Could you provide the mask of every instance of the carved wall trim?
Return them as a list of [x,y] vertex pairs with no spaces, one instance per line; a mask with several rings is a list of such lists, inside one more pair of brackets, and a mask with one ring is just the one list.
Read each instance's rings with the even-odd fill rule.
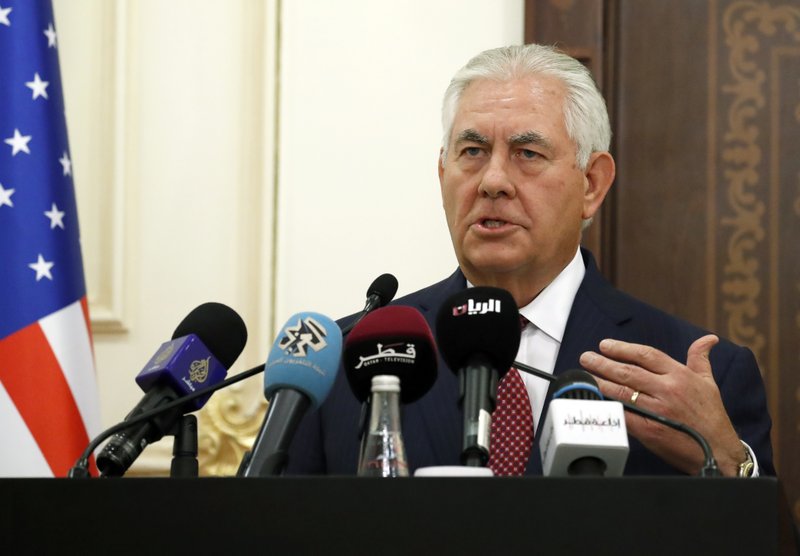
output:
[[102,195],[102,203],[107,209],[110,215],[102,232],[107,235],[100,256],[99,274],[95,277],[100,287],[90,289],[88,296],[92,333],[123,333],[127,328],[124,319],[124,264],[126,253],[124,194],[125,156],[125,82],[127,77],[126,52],[127,37],[124,16],[127,9],[127,0],[117,0],[109,4],[110,16],[109,27],[113,32],[106,34],[110,55],[107,61],[111,66],[110,72],[113,76],[113,95],[108,111],[111,121],[111,144],[109,152],[112,169],[110,184],[101,184],[94,193]]
[[[783,243],[793,241],[783,235],[786,228],[795,229],[795,223],[786,222],[787,215],[800,215],[800,197],[784,209],[786,200],[792,198],[791,186],[782,170],[781,129],[785,129],[785,106],[798,101],[780,98],[788,76],[781,72],[781,65],[787,58],[800,56],[800,7],[786,2],[761,2],[742,0],[728,3],[721,13],[721,26],[727,59],[727,72],[720,82],[719,94],[730,101],[726,122],[721,126],[719,172],[728,201],[720,207],[721,238],[725,246],[720,289],[722,311],[726,320],[728,334],[732,340],[750,348],[758,359],[764,374],[773,421],[773,447],[775,460],[791,491],[796,474],[787,463],[792,457],[800,424],[786,404],[794,384],[783,343],[794,335],[780,328],[794,321],[800,329],[800,312],[790,316],[784,312],[795,310],[786,305],[782,291],[800,290],[800,283],[781,283],[782,269],[793,268],[795,254],[787,261]],[[800,518],[800,499],[792,500],[795,516]],[[800,122],[799,104],[792,112]],[[800,360],[798,353],[791,362],[793,369]],[[794,90],[800,91],[800,81]]]
[[758,194],[767,187],[766,178],[760,174],[764,155],[758,141],[764,135],[755,120],[767,103],[764,86],[767,79],[766,72],[753,58],[761,48],[760,37],[773,37],[782,32],[792,41],[800,44],[800,8],[785,4],[776,6],[761,2],[742,0],[731,4],[724,9],[722,23],[725,44],[728,48],[728,63],[729,75],[722,81],[721,90],[723,96],[733,97],[721,135],[721,170],[728,201],[719,222],[729,235],[726,244],[721,286],[723,310],[727,316],[727,334],[734,341],[750,348],[762,362],[767,338],[753,321],[759,314],[759,302],[765,286],[760,274],[765,269],[757,256],[759,246],[766,238],[765,220],[768,208]]
[[251,399],[255,398],[255,403],[247,401],[246,392],[240,391],[224,392],[223,395],[214,396],[203,410],[197,414],[198,419],[200,475],[205,476],[234,476],[246,450],[250,450],[265,415],[267,405],[260,387],[251,391]]
[[93,333],[119,334],[126,331],[124,316],[124,283],[126,252],[126,235],[124,202],[125,180],[125,84],[127,67],[125,63],[125,42],[127,38],[124,18],[127,8],[127,0],[117,0],[109,5],[110,19],[108,29],[113,29],[112,33],[106,35],[110,54],[106,59],[110,65],[109,72],[113,77],[113,94],[107,110],[111,122],[113,142],[106,154],[111,165],[109,184],[101,184],[103,207],[109,216],[103,229],[107,235],[100,252],[99,271],[95,278],[99,287],[89,290],[89,309]]
[[70,0],[54,2],[60,45],[64,47],[60,54],[70,137],[70,154],[74,163],[75,181],[81,228],[82,251],[92,329],[94,333],[125,332],[124,313],[123,263],[126,259],[124,194],[124,172],[126,64],[126,31],[125,16],[129,1]]

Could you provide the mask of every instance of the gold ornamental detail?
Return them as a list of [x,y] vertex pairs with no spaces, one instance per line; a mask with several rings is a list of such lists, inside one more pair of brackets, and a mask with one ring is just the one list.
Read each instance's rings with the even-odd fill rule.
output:
[[266,413],[267,403],[263,396],[262,381],[248,379],[241,384],[213,396],[202,410],[197,413],[199,435],[198,439],[200,476],[234,476],[246,451],[250,450]]
[[757,256],[759,245],[764,241],[766,234],[765,225],[766,205],[761,194],[767,187],[767,179],[758,173],[764,154],[758,142],[761,132],[755,120],[766,104],[764,89],[767,74],[754,58],[761,48],[760,36],[771,37],[784,32],[794,42],[800,43],[800,8],[788,4],[773,6],[765,2],[747,1],[743,0],[729,5],[724,11],[722,21],[725,43],[729,50],[728,63],[730,75],[721,87],[724,95],[733,97],[722,136],[721,165],[727,200],[725,215],[721,219],[721,224],[730,234],[725,247],[725,260],[721,288],[723,299],[722,307],[728,318],[728,335],[734,341],[750,348],[762,362],[766,338],[753,321],[759,314],[759,301],[763,286],[759,276],[760,264]]

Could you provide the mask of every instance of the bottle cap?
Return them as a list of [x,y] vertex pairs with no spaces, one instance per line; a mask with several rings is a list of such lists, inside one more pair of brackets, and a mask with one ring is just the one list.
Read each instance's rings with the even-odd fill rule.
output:
[[371,387],[372,392],[400,392],[400,381],[397,376],[389,375],[377,375],[373,377],[372,376]]

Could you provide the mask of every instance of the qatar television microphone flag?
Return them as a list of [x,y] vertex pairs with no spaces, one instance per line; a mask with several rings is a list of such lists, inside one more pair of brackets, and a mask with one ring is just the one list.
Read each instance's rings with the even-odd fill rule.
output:
[[99,407],[71,163],[60,78],[57,34],[50,0],[0,1],[0,187],[0,399],[0,445],[4,454],[0,460],[0,476],[64,476],[92,437],[100,431]]

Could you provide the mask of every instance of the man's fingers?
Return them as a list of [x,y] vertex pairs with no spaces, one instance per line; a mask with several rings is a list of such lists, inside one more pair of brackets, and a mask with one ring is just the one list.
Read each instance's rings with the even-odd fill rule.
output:
[[[595,378],[603,395],[621,401],[629,403],[641,403],[647,395],[641,391],[632,388],[623,384],[619,384],[596,376]],[[636,392],[640,392],[639,393],[633,401],[634,394]]]
[[613,360],[608,357],[592,352],[585,352],[581,356],[579,361],[582,367],[593,374],[604,379],[609,382],[630,387],[632,390],[642,390],[646,391],[653,386],[654,377],[650,371],[638,367],[638,366],[626,363],[622,363]]
[[650,346],[609,339],[605,339],[599,343],[600,351],[603,355],[611,359],[631,363],[637,366],[659,374],[663,374],[668,372],[668,366],[675,362],[671,358],[659,350]]
[[706,335],[696,340],[689,348],[687,354],[687,361],[686,366],[698,374],[711,376],[711,367],[709,357],[711,349],[719,342],[719,338],[714,335]]

